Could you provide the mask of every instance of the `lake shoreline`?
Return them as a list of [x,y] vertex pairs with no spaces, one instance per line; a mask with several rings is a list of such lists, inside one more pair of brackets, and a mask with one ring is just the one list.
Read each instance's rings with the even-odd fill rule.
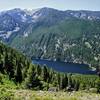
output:
[[32,59],[32,63],[34,64],[38,64],[43,66],[44,65],[48,66],[48,67],[53,69],[59,72],[69,73],[73,73],[86,74],[96,74],[96,70],[92,70],[89,66],[90,65],[84,64],[83,64],[68,62],[56,61],[45,59]]

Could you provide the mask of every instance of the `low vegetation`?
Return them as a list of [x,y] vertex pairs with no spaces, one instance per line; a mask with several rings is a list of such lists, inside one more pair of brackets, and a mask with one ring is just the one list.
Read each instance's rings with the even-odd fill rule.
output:
[[100,100],[100,94],[85,92],[82,91],[78,92],[70,92],[72,93],[68,92],[64,92],[60,91],[61,92],[55,92],[41,91],[24,90],[8,90],[2,89],[4,90],[0,90],[0,94],[3,94],[1,95],[0,96],[0,100]]

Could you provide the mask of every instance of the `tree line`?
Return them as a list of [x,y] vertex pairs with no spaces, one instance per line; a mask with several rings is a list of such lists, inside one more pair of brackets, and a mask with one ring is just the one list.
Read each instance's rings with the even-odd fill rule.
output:
[[88,89],[88,90],[92,88],[96,88],[98,93],[99,91],[100,93],[100,78],[98,76],[94,75],[82,75],[78,74],[64,73],[57,72],[52,69],[49,69],[45,64],[44,66],[38,65],[33,65],[29,59],[25,56],[17,51],[11,48],[4,45],[5,44],[0,43],[0,72],[8,76],[9,76],[9,80],[14,81],[16,85],[19,84],[23,86],[23,88],[38,90],[48,90],[52,87],[56,87],[58,89],[56,90],[73,91],[84,90]]

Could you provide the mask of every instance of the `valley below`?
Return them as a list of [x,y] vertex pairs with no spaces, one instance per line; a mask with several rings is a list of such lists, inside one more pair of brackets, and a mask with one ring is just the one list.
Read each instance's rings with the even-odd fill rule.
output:
[[39,9],[29,10],[17,8],[5,11],[0,12],[0,100],[100,100],[100,11],[95,11],[81,10],[77,11],[71,10],[67,10],[63,11],[51,8],[45,7]]
[[82,63],[87,64],[91,67],[95,67],[95,68],[99,66],[100,58],[100,11],[95,11],[81,10],[77,11],[71,10],[67,10],[63,11],[51,8],[44,7],[44,8],[29,10],[25,10],[18,8],[0,12],[0,41],[16,49],[24,54],[28,57],[31,58],[35,58],[46,59],[63,61],[67,62],[78,63]]

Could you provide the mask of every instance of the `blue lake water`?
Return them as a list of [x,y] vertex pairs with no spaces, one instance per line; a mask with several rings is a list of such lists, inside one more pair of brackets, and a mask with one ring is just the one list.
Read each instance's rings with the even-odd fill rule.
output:
[[32,60],[33,64],[46,65],[50,68],[54,69],[56,71],[68,73],[73,73],[86,74],[96,74],[96,71],[92,71],[89,67],[88,65],[84,64],[71,63],[56,61],[43,60],[39,59],[34,59]]

